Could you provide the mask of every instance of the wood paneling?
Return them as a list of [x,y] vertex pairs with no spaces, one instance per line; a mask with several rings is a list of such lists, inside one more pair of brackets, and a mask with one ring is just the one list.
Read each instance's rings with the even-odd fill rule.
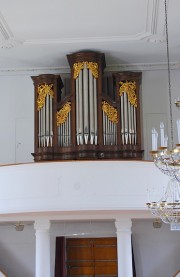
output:
[[75,276],[79,276],[77,277],[84,276],[88,277],[105,276],[118,276],[117,271],[117,243],[116,238],[90,238],[84,239],[67,239],[66,243],[67,265],[67,277]]

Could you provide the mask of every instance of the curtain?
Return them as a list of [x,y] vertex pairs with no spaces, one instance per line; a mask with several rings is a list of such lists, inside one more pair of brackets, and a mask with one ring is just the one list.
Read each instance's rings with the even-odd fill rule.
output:
[[55,277],[65,277],[66,275],[66,267],[65,250],[65,237],[56,237],[56,245],[55,262]]
[[132,251],[132,261],[133,273],[133,277],[136,277],[136,271],[135,264],[134,253],[133,248],[132,237],[131,235],[131,239]]

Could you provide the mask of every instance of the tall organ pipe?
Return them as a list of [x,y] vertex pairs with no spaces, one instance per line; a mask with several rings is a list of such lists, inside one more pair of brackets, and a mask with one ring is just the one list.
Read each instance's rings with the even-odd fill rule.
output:
[[125,144],[128,144],[128,120],[127,105],[127,95],[128,94],[124,93],[124,124],[125,138]]
[[70,121],[71,117],[71,115],[69,112],[68,119],[68,145],[70,145],[71,141],[70,142],[71,136],[71,130],[70,125],[71,119]]
[[134,144],[138,143],[137,142],[137,134],[136,121],[136,109],[134,105],[133,110],[134,108],[134,133],[135,139]]
[[79,130],[79,119],[80,121],[79,112],[80,112],[79,109],[79,78],[76,78],[76,131],[77,145],[81,144],[80,143],[80,140],[79,135],[80,137]]
[[42,108],[42,137],[43,147],[45,147],[45,104]]
[[88,97],[88,70],[85,64],[83,71],[83,92],[84,100],[83,98],[84,102],[83,100],[84,108],[84,134],[85,144],[89,143],[88,142],[89,130],[89,121],[88,100],[89,100]]
[[94,140],[95,131],[94,126],[95,121],[94,120],[94,101],[93,84],[93,76],[91,70],[89,70],[89,96],[90,112],[90,144],[93,144]]
[[132,141],[132,128],[131,123],[132,125],[131,111],[131,105],[129,101],[128,102],[127,104],[128,108],[128,125],[129,131],[128,129],[129,137],[129,142],[131,145]]
[[79,91],[78,89],[79,95],[79,106],[78,104],[79,110],[79,124],[78,122],[79,130],[79,138],[80,144],[83,144],[83,97],[82,92],[83,94],[82,87],[82,70],[80,70],[79,77]]
[[41,110],[39,110],[38,113],[38,125],[39,123],[38,128],[38,143],[40,148],[41,146]]
[[97,139],[98,135],[97,130],[97,85],[95,77],[94,79],[94,121],[95,135],[95,145],[97,145]]
[[52,148],[53,141],[52,143],[53,137],[53,128],[52,117],[53,119],[52,110],[52,98],[50,95],[50,112],[49,110],[50,114],[50,120],[49,118],[50,122],[49,126],[50,134],[50,145]]
[[124,121],[124,104],[123,106],[124,102],[124,94],[122,94],[121,99],[121,128],[122,142],[123,146],[125,142],[125,137],[123,136],[125,136]]
[[45,101],[46,105],[45,107],[46,111],[46,116],[45,120],[46,130],[45,134],[46,138],[46,146],[49,146],[49,97],[50,97],[47,93],[46,98],[46,103]]

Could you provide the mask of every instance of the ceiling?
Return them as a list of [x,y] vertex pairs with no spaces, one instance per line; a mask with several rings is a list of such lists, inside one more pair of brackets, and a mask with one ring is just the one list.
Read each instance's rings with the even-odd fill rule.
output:
[[[159,64],[166,63],[166,45],[164,35],[164,0],[93,0],[89,1],[83,0],[50,0],[33,0],[29,1],[21,0],[12,0],[14,1],[1,0],[0,13],[0,70],[4,70],[19,69],[23,70],[32,69],[55,69],[59,68],[64,69],[68,67],[66,55],[75,52],[83,50],[88,50],[99,51],[105,53],[107,66],[115,66],[133,64]],[[180,4],[179,0],[168,0],[168,20],[170,51],[170,59],[172,63],[180,63],[180,15],[179,17]]]

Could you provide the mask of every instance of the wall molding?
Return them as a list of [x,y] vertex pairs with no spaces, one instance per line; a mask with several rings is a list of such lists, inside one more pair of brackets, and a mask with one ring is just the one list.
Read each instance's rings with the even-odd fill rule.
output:
[[[0,69],[0,76],[7,76],[13,75],[11,76],[18,75],[31,75],[33,76],[43,74],[70,74],[70,67],[66,66],[68,67],[48,67],[28,68],[8,68]],[[136,64],[116,64],[108,65],[105,70],[105,72],[124,71],[146,71],[163,70],[167,70],[167,63],[148,63],[144,64],[142,63],[138,63]],[[170,64],[171,70],[180,70],[180,62],[175,62]]]

